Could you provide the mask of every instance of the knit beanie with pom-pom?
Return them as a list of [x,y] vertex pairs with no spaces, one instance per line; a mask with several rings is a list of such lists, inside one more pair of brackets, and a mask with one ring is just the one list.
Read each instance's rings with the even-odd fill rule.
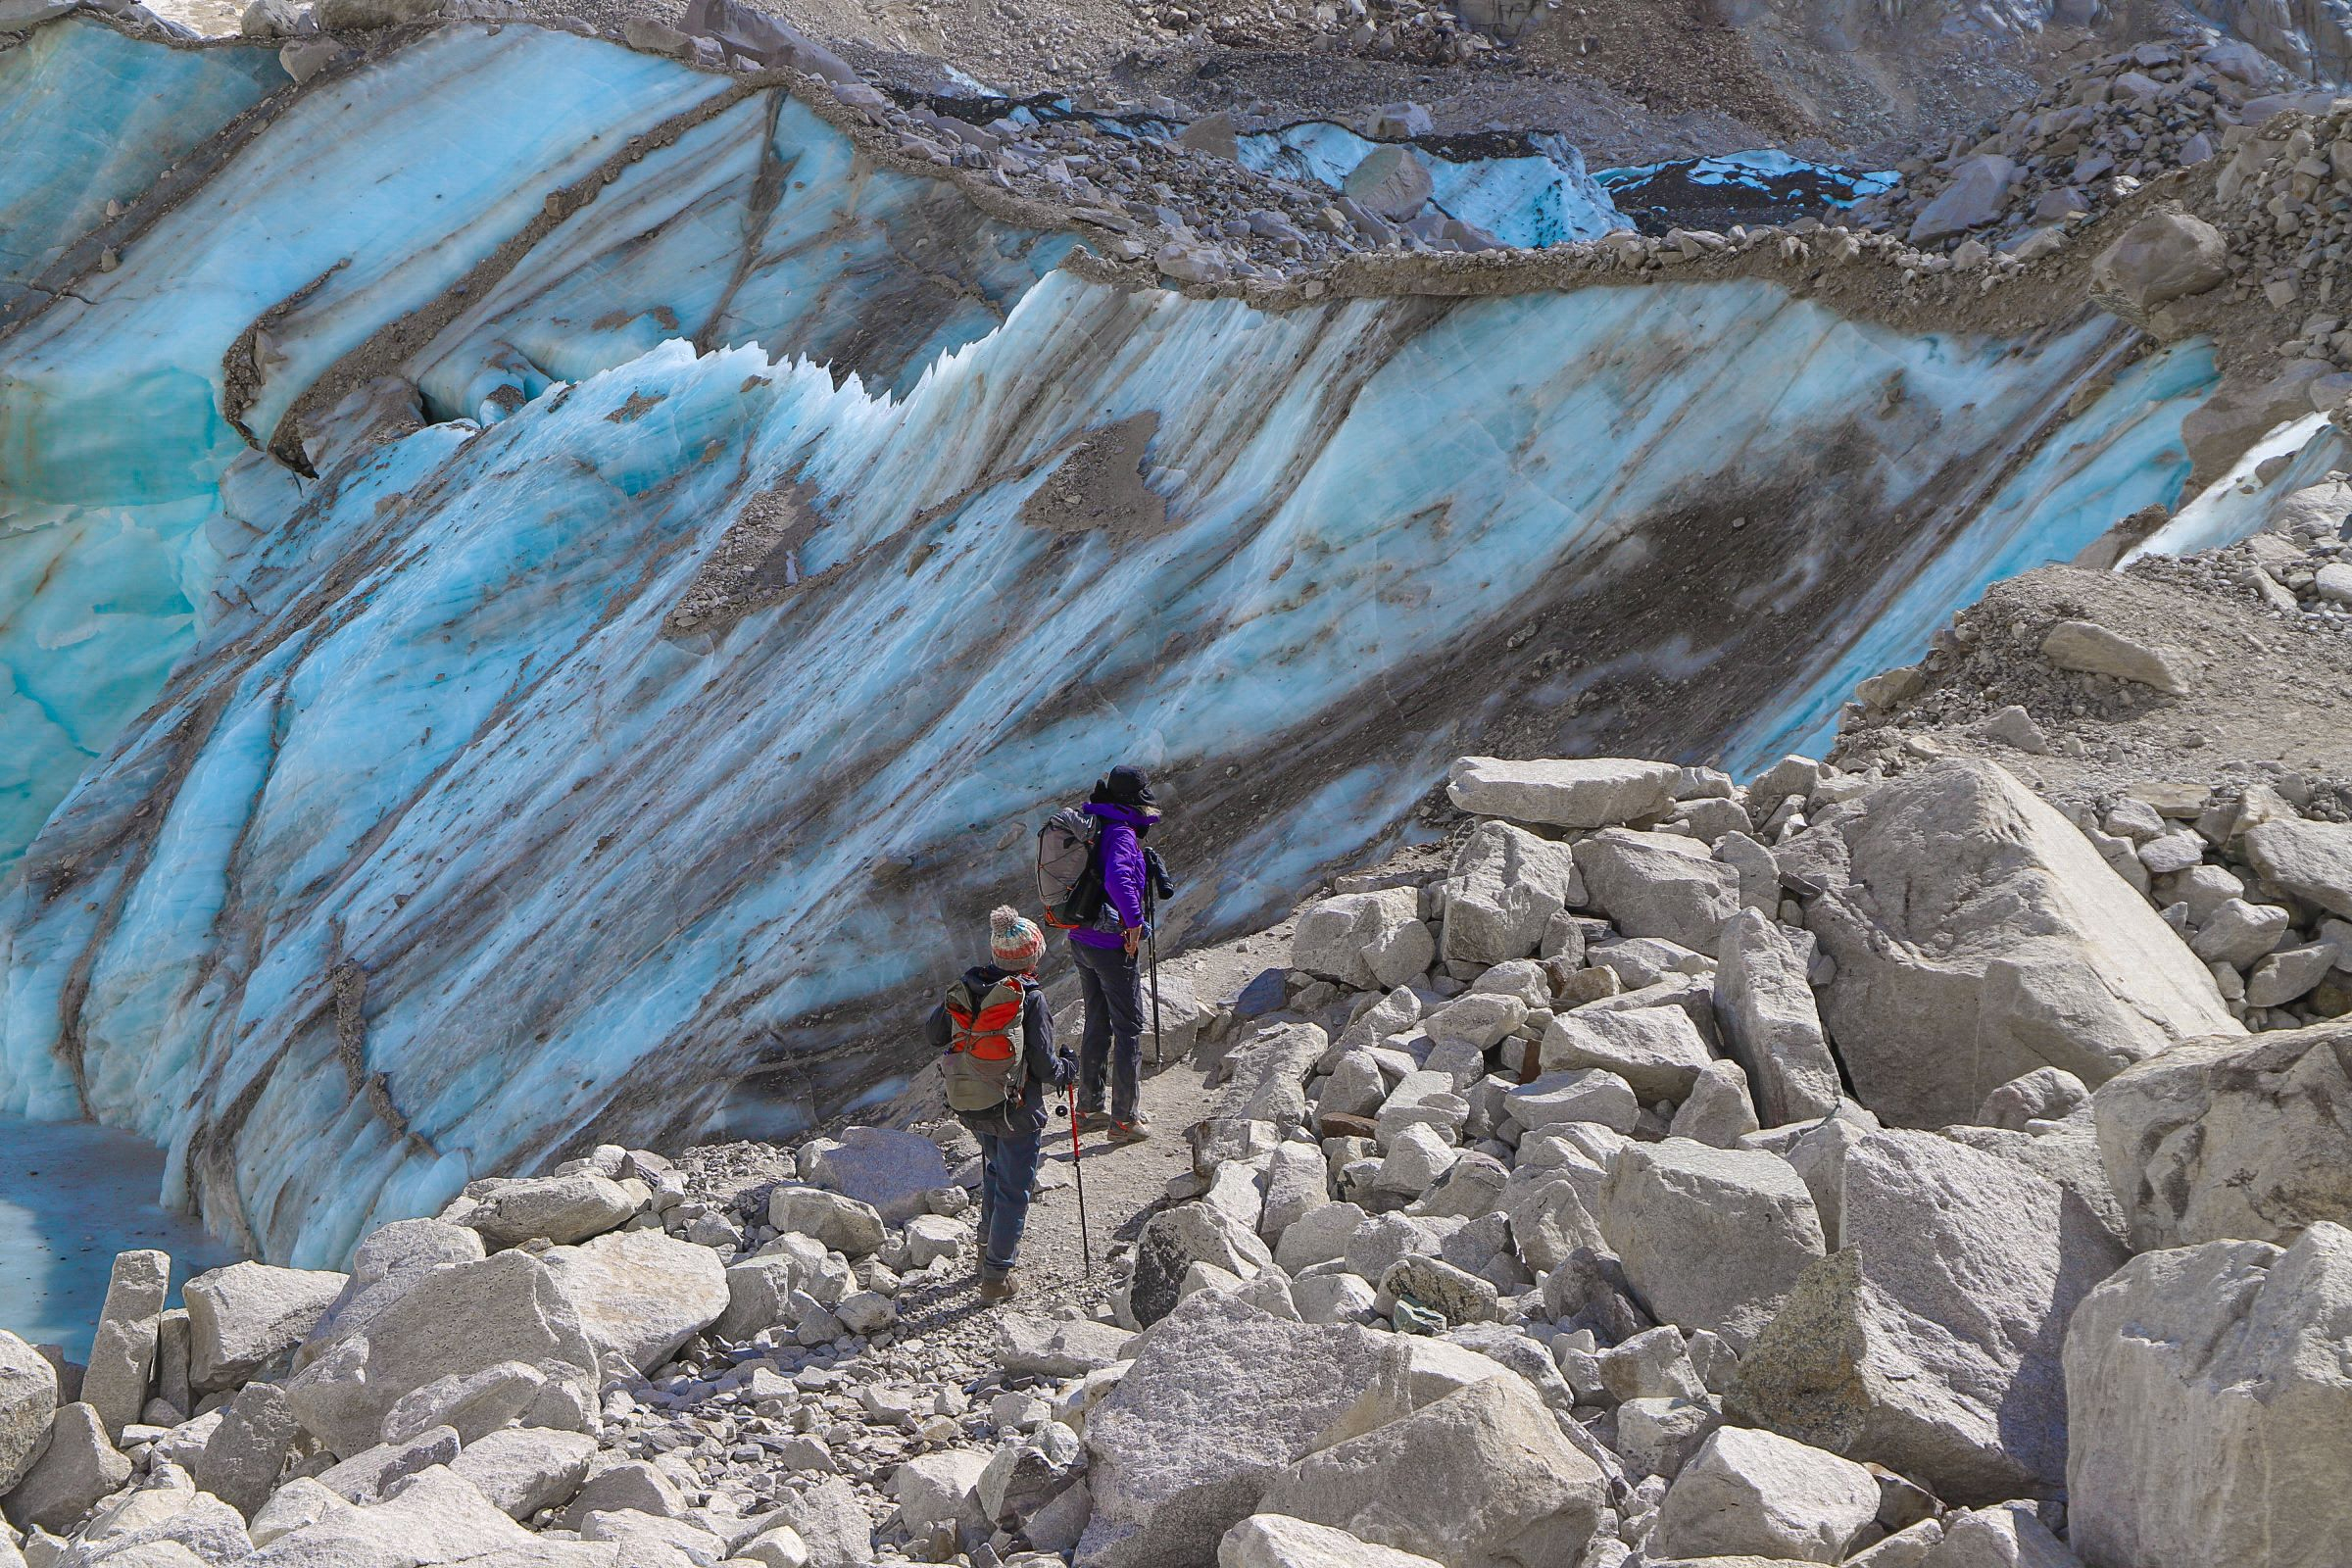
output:
[[1024,918],[1010,906],[995,907],[990,916],[992,957],[1000,967],[1016,972],[1032,970],[1042,957],[1046,941],[1044,933],[1038,925]]

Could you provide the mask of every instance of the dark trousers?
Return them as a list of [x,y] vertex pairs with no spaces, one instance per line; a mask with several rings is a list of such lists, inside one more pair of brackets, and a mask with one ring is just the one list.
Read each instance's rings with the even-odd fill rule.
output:
[[1024,1229],[1041,1153],[1041,1134],[1034,1131],[1018,1137],[979,1135],[983,1163],[978,1232],[986,1276],[1001,1277],[1012,1268]]
[[1111,1116],[1116,1120],[1129,1121],[1136,1113],[1140,1091],[1140,1040],[1143,1024],[1140,962],[1117,948],[1098,948],[1073,941],[1070,945],[1082,984],[1085,1016],[1080,1056],[1080,1101],[1083,1110],[1100,1110],[1103,1105],[1106,1069],[1109,1080]]

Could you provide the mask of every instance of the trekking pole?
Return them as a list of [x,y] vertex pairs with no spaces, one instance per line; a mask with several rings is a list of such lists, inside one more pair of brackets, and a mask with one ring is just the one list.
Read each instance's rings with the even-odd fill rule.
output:
[[1152,1018],[1154,1042],[1154,1068],[1164,1068],[1161,1038],[1160,1005],[1156,950],[1156,930],[1153,926],[1148,930],[1148,942],[1150,953],[1151,981],[1152,992]]
[[1064,1087],[1068,1098],[1064,1111],[1069,1116],[1073,1169],[1075,1174],[1085,1274],[1091,1277],[1091,1234],[1088,1223],[1084,1186],[1082,1153],[1079,1143],[1079,1119],[1074,1083]]
[[1146,928],[1152,1007],[1153,1062],[1155,1070],[1164,1067],[1161,1037],[1156,952],[1156,902],[1153,888],[1148,878],[1145,893]]

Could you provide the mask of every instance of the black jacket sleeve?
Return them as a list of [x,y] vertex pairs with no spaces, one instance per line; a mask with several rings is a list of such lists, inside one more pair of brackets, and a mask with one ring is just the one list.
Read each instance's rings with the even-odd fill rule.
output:
[[1053,1017],[1041,989],[1031,989],[1024,1000],[1023,1028],[1026,1045],[1026,1070],[1032,1080],[1055,1090],[1063,1089],[1072,1079],[1064,1069],[1056,1051]]
[[935,1006],[925,1021],[924,1032],[927,1042],[935,1052],[946,1052],[953,1036],[953,1026],[944,1003]]

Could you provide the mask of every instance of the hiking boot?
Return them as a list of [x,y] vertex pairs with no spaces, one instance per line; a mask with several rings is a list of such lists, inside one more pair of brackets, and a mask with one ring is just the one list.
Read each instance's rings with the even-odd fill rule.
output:
[[1148,1116],[1138,1111],[1126,1120],[1113,1120],[1110,1124],[1110,1140],[1115,1144],[1125,1145],[1147,1140],[1151,1135],[1151,1123]]
[[1017,1294],[1018,1284],[1016,1275],[1009,1271],[1004,1275],[993,1277],[983,1273],[978,1288],[978,1298],[984,1304],[998,1304],[1009,1299]]
[[1078,1126],[1080,1132],[1101,1132],[1112,1126],[1112,1121],[1106,1110],[1097,1107],[1090,1109],[1083,1108],[1079,1111]]

